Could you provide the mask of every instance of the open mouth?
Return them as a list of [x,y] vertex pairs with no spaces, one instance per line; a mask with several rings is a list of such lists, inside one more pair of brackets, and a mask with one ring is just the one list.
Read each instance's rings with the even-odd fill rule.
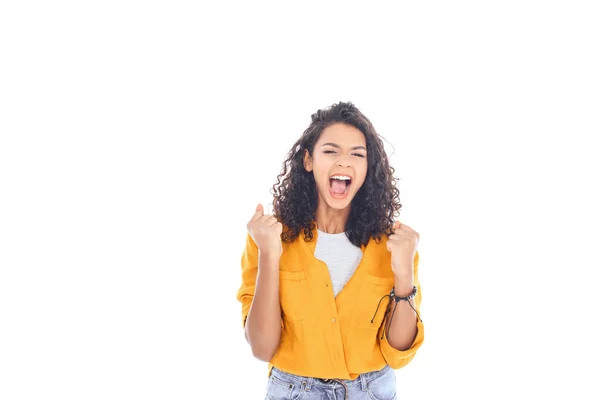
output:
[[335,197],[345,197],[351,184],[352,178],[345,176],[334,176],[329,179],[330,186],[330,190],[331,194]]

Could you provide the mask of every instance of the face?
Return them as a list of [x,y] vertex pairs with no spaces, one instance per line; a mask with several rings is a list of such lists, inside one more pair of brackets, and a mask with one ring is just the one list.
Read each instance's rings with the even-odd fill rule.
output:
[[305,149],[304,161],[306,171],[313,172],[319,196],[319,203],[324,201],[332,208],[341,210],[347,207],[364,182],[368,167],[367,158],[366,139],[360,130],[352,126],[340,123],[336,123],[324,129],[314,148],[312,158]]

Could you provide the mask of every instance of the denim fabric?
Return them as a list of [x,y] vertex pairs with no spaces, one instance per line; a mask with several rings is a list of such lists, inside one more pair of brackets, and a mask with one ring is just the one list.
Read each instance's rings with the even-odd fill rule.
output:
[[395,370],[388,365],[380,370],[361,374],[355,380],[333,379],[324,379],[300,376],[284,372],[274,367],[268,379],[266,400],[397,400],[396,389],[396,379]]

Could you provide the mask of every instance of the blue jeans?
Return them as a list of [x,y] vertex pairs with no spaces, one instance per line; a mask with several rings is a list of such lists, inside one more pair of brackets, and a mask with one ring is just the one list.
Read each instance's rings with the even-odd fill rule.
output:
[[396,377],[394,369],[387,365],[380,370],[361,374],[354,380],[334,379],[324,379],[300,376],[284,372],[274,367],[268,380],[266,400],[397,400],[396,389]]

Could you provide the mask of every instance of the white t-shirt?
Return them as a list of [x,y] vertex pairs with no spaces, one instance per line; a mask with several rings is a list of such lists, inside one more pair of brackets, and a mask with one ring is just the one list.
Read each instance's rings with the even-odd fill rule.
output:
[[351,243],[344,232],[335,234],[328,233],[318,230],[318,236],[314,256],[327,264],[332,282],[334,295],[335,297],[339,293],[354,273],[363,256],[361,249]]

